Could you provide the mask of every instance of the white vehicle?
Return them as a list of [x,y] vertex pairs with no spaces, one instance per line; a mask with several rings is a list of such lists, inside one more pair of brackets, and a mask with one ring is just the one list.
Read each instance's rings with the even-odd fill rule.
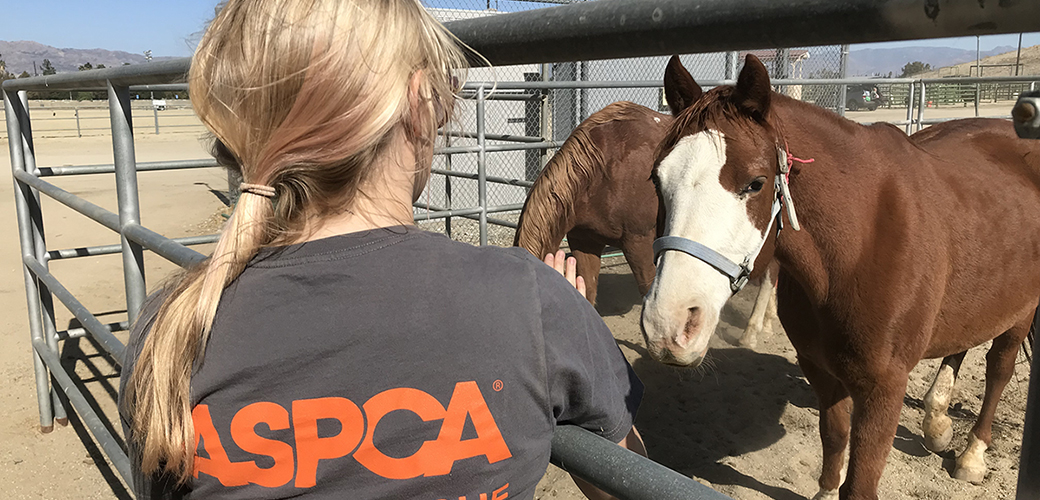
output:
[[162,111],[166,110],[166,99],[153,99],[152,102],[153,108],[157,111]]

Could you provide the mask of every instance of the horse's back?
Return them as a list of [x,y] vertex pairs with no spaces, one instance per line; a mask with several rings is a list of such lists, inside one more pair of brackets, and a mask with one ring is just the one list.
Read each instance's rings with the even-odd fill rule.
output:
[[[932,210],[938,214],[932,224],[945,229],[949,261],[945,281],[945,298],[937,326],[939,330],[962,330],[960,335],[947,336],[938,331],[928,354],[932,356],[947,355],[971,344],[970,338],[982,341],[1003,332],[1023,312],[1036,306],[1040,280],[1040,202],[1040,147],[1017,137],[1009,121],[997,119],[965,119],[941,123],[911,136],[912,141],[935,160],[921,166],[923,179],[941,179],[933,187]],[[927,174],[931,165],[934,177]]]
[[[1008,172],[1026,175],[1040,187],[1040,144],[1019,138],[1009,120],[985,118],[970,118],[944,122],[925,129],[911,136],[911,140],[930,153],[942,158],[950,160],[966,168],[986,168],[986,165],[1003,169],[1012,169]],[[976,156],[980,161],[984,161],[983,165],[973,166],[964,161],[964,154]]]

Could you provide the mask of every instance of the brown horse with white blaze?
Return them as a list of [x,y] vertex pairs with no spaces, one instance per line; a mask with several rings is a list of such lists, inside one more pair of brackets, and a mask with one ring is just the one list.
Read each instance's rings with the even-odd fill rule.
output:
[[[895,434],[910,370],[923,358],[947,357],[926,402],[925,442],[934,448],[949,445],[949,421],[945,414],[961,354],[969,348],[993,339],[987,358],[986,392],[980,414],[955,468],[955,477],[980,482],[986,473],[984,452],[991,442],[991,426],[997,402],[1013,371],[1017,352],[1028,332],[1040,293],[1040,156],[1035,144],[1017,138],[1010,121],[977,119],[948,122],[910,139],[890,125],[861,126],[822,109],[772,92],[766,68],[750,55],[735,85],[712,89],[679,113],[659,149],[654,173],[664,212],[664,233],[680,242],[661,244],[656,279],[644,302],[642,325],[650,354],[664,362],[687,365],[700,363],[722,306],[733,291],[732,280],[704,261],[712,256],[739,263],[771,256],[779,262],[778,314],[819,401],[823,462],[817,498],[876,499],[878,483]],[[700,97],[701,89],[670,67],[664,82],[676,92]],[[709,251],[689,251],[682,241],[693,240]],[[845,450],[850,448],[847,479],[841,479]]]
[[[645,295],[654,279],[652,244],[656,234],[658,211],[657,193],[650,179],[656,149],[672,122],[672,117],[631,102],[616,102],[591,115],[576,128],[538,176],[527,198],[519,221],[514,243],[540,258],[558,250],[565,234],[576,263],[577,274],[585,279],[587,289],[586,296],[592,304],[596,303],[602,254],[608,245],[620,248],[629,264],[641,295]],[[748,325],[739,343],[747,347],[755,347],[759,333],[772,333],[772,318],[776,316],[774,287],[771,278],[776,270],[757,281],[761,288]],[[681,95],[668,95],[668,101],[675,110],[686,106]]]

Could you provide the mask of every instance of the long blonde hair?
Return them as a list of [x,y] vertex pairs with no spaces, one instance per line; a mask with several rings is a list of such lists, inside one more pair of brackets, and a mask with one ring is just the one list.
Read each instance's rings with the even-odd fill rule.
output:
[[[209,26],[194,56],[189,79],[194,111],[241,168],[244,182],[273,187],[273,200],[253,194],[242,194],[209,260],[171,281],[129,381],[124,400],[132,421],[133,438],[141,451],[141,471],[147,475],[162,470],[184,483],[192,476],[195,449],[190,380],[205,347],[222,292],[236,278],[262,246],[287,243],[299,237],[306,220],[343,211],[351,206],[377,159],[385,155],[398,126],[432,144],[438,124],[453,107],[453,72],[465,66],[464,56],[451,34],[429,15],[417,0],[229,0]],[[409,84],[417,73],[420,101],[424,109],[417,116],[409,102]]]

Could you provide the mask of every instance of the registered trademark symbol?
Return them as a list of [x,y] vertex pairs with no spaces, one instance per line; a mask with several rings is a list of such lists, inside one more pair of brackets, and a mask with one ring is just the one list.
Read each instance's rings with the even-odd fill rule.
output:
[[497,392],[501,391],[503,388],[504,383],[500,380],[495,380],[493,383],[493,390]]

